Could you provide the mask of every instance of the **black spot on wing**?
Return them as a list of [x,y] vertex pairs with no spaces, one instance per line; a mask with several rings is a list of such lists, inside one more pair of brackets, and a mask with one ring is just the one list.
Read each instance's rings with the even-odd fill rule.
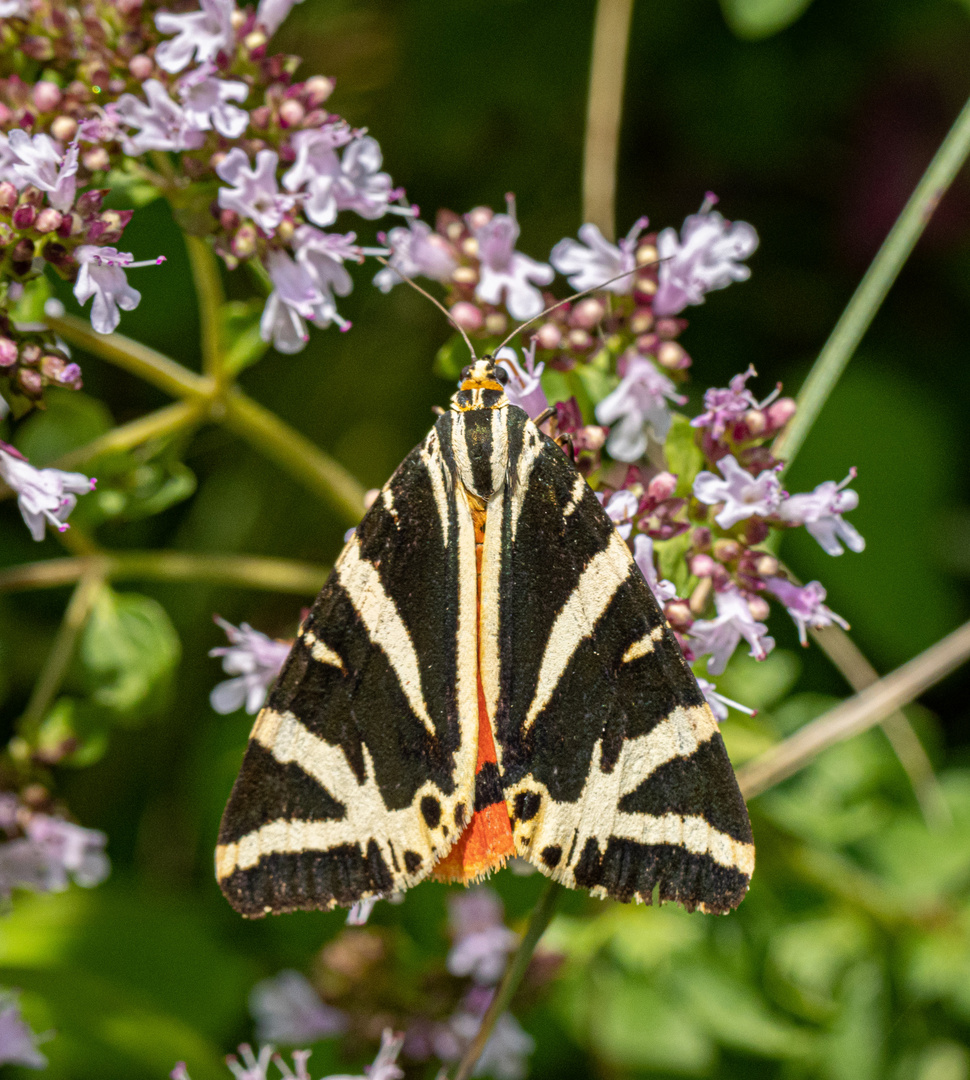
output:
[[459,831],[462,829],[465,823],[466,808],[464,802],[458,802],[455,807],[454,812],[454,822]]
[[420,869],[423,861],[421,855],[413,851],[408,850],[404,852],[404,860],[405,866],[409,874],[414,874]]
[[504,801],[502,782],[497,765],[491,762],[485,762],[478,770],[475,780],[475,799],[474,810],[478,812],[490,806]]
[[345,807],[328,793],[325,788],[295,764],[281,764],[259,743],[251,741],[246,752],[242,768],[234,786],[220,826],[219,844],[231,843],[256,830],[268,822],[281,819],[311,821],[343,819],[346,814]]
[[425,795],[421,800],[420,807],[422,815],[429,828],[433,829],[437,827],[441,819],[441,806],[437,799],[429,795]]
[[538,793],[531,791],[524,791],[517,794],[514,801],[514,815],[516,820],[526,822],[533,819],[541,807],[541,797]]
[[667,813],[701,816],[716,829],[745,844],[753,841],[746,809],[720,735],[716,734],[688,757],[675,758],[661,766],[632,791],[621,798],[617,807],[621,812],[640,813],[658,816]]
[[691,911],[702,903],[710,912],[723,912],[738,906],[747,891],[749,876],[736,869],[722,866],[708,855],[692,853],[677,845],[647,844],[611,837],[602,853],[595,838],[587,839],[574,870],[577,885],[586,888],[602,887],[612,899],[628,902],[636,897],[645,903],[651,903],[653,891],[657,888],[660,902],[675,901]]
[[540,858],[545,865],[552,869],[559,865],[562,855],[562,848],[558,845],[551,845],[544,848],[540,854]]

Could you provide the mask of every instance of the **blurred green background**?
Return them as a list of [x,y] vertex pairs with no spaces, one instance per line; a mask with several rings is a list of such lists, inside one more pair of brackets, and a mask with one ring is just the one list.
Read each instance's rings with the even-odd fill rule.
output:
[[[618,908],[571,896],[550,940],[568,956],[561,983],[522,1019],[537,1041],[534,1077],[739,1076],[964,1080],[970,1073],[970,802],[967,671],[929,692],[914,717],[943,775],[953,821],[927,833],[899,768],[877,732],[828,753],[803,776],[753,803],[760,868],[740,913],[727,919]],[[710,296],[680,340],[692,355],[691,403],[753,362],[761,397],[779,380],[793,393],[970,89],[970,3],[956,0],[673,0],[644,0],[634,8],[618,187],[618,233],[646,212],[654,227],[677,226],[713,190],[726,217],[750,220],[762,238],[750,281]],[[289,965],[306,971],[314,953],[341,928],[342,914],[296,915],[246,924],[222,900],[211,873],[216,826],[251,726],[246,715],[215,716],[207,695],[222,673],[206,651],[223,641],[211,613],[289,637],[305,599],[198,585],[124,584],[163,605],[182,645],[174,676],[147,682],[145,716],[118,724],[92,767],[57,770],[56,785],[81,824],[107,831],[114,874],[99,889],[20,898],[0,927],[0,982],[21,987],[32,1026],[60,1032],[45,1048],[56,1078],[162,1077],[182,1057],[196,1080],[226,1074],[220,1056],[253,1033],[244,1002],[252,983]],[[539,259],[579,226],[586,86],[594,5],[570,0],[304,1],[283,25],[274,44],[304,57],[303,77],[318,71],[338,78],[331,106],[380,140],[388,170],[430,221],[440,206],[460,212],[517,193],[522,250]],[[860,506],[851,519],[868,541],[864,554],[831,559],[807,536],[792,536],[781,553],[802,579],[820,578],[863,651],[885,673],[967,619],[970,569],[970,345],[970,178],[965,171],[947,196],[786,479],[793,492],[859,469]],[[354,293],[339,306],[354,330],[314,332],[305,353],[267,356],[241,379],[245,389],[343,462],[367,487],[380,485],[425,430],[452,388],[432,374],[432,356],[449,334],[438,312],[407,288],[380,295],[360,267]],[[185,495],[160,514],[100,526],[104,545],[279,555],[329,564],[346,526],[294,482],[223,429],[204,428],[184,455],[191,476],[164,462],[160,472]],[[763,709],[758,728],[725,724],[730,748],[749,753],[767,733],[784,734],[846,693],[844,681],[816,649],[802,651],[784,614],[772,616],[780,651],[758,671],[742,662],[729,671],[723,690]],[[138,210],[124,239],[137,258],[164,252],[169,263],[137,280],[145,298],[120,329],[196,368],[198,329],[184,246],[164,203]],[[160,392],[83,355],[84,396],[61,395],[28,432],[35,464],[166,402]],[[0,595],[1,712],[9,736],[45,658],[68,592]],[[377,915],[432,957],[443,955],[444,888],[428,884]],[[58,553],[55,539],[35,547],[11,505],[0,516],[0,556],[5,566]],[[528,912],[541,883],[503,873],[495,881],[514,919]],[[164,619],[152,608],[153,650],[175,650]],[[314,1052],[314,1076],[341,1063],[325,1046]],[[227,277],[231,296],[251,296],[248,278]],[[78,667],[64,691],[81,693],[86,673]]]

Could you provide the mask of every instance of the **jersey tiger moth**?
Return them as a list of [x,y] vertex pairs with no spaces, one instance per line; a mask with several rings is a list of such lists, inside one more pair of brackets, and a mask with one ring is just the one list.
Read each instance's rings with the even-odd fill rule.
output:
[[692,911],[727,912],[744,897],[755,862],[750,823],[717,724],[665,618],[624,542],[587,483],[557,444],[504,394],[505,372],[489,356],[467,367],[448,411],[398,468],[363,518],[305,620],[268,702],[259,714],[222,821],[216,855],[217,878],[229,902],[245,916],[344,906],[411,887],[425,878],[470,883],[519,855],[562,884],[623,901],[675,901]]

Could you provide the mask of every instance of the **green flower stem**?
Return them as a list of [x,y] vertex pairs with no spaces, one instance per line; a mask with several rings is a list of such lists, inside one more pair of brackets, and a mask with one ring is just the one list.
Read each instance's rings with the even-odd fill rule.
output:
[[364,511],[364,488],[348,471],[304,436],[287,425],[274,414],[234,387],[224,398],[224,412],[219,419],[222,424],[249,442],[261,453],[281,466],[308,488],[328,501],[348,525],[357,525]]
[[608,240],[614,240],[616,231],[615,212],[618,154],[627,56],[633,5],[633,0],[598,0],[593,35],[592,53],[587,102],[587,116],[583,163],[583,221],[594,223]]
[[225,298],[219,266],[215,255],[207,240],[186,234],[186,244],[198,300],[202,334],[203,372],[218,382],[225,380],[222,368],[221,313]]
[[738,770],[738,780],[743,794],[749,798],[762,792],[798,771],[825,749],[869,729],[915,698],[964,663],[970,656],[970,621],[896,670],[838,705]]
[[86,556],[52,559],[16,566],[0,571],[0,593],[56,587],[74,583],[91,573],[105,580],[137,579],[176,582],[196,582],[311,596],[319,591],[328,576],[329,568],[291,560],[227,554],[202,554],[174,551],[148,551],[104,552]]
[[798,410],[789,425],[773,443],[773,454],[791,465],[828,398],[943,196],[970,154],[970,100],[967,101],[870,266],[814,364],[797,398]]
[[35,736],[59,689],[73,657],[77,642],[104,582],[102,568],[95,560],[88,563],[78,580],[47,658],[24,713],[18,723],[18,736],[11,742],[10,749],[15,759],[25,759],[29,754],[29,745]]
[[508,964],[478,1032],[457,1066],[453,1080],[467,1080],[472,1074],[497,1020],[508,1008],[524,976],[536,946],[552,919],[558,899],[564,890],[563,886],[550,880],[546,884],[529,918],[523,938]]

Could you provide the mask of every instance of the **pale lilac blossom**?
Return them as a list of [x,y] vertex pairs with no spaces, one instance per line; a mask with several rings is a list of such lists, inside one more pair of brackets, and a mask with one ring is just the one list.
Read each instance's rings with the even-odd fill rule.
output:
[[687,399],[676,392],[675,384],[648,359],[634,353],[628,360],[625,374],[616,388],[597,404],[595,414],[599,423],[612,426],[605,448],[615,460],[629,462],[638,460],[647,449],[646,427],[651,428],[658,443],[664,441],[670,429],[672,418],[667,401],[682,405]]
[[505,393],[511,403],[522,408],[533,420],[549,408],[549,403],[541,384],[541,377],[544,370],[544,362],[535,362],[536,342],[533,338],[529,348],[523,350],[524,366],[520,364],[515,350],[510,347],[503,347],[496,355],[499,365],[510,375],[505,387]]
[[581,242],[568,238],[561,240],[552,250],[550,261],[556,270],[568,277],[569,283],[576,292],[602,287],[617,295],[628,295],[633,289],[633,272],[636,267],[635,251],[638,237],[648,223],[647,217],[640,217],[623,240],[616,245],[606,240],[596,224],[586,223],[577,231]]
[[362,136],[355,139],[343,153],[339,173],[335,176],[334,193],[338,210],[349,210],[357,213],[360,217],[371,220],[379,218],[389,211],[410,215],[414,212],[409,208],[402,207],[394,208],[389,205],[399,194],[393,189],[391,177],[381,170],[383,159],[379,144],[371,136]]
[[250,90],[244,82],[215,78],[216,69],[212,62],[206,62],[179,79],[178,88],[187,122],[197,130],[206,131],[213,128],[226,138],[237,138],[243,134],[249,123],[249,112],[230,103],[246,101]]
[[673,582],[666,579],[659,580],[654,555],[654,547],[653,538],[640,532],[634,539],[633,553],[634,559],[656,600],[661,607],[676,596],[677,590]]
[[507,955],[517,947],[520,938],[503,924],[501,901],[492,890],[480,887],[449,897],[449,913],[454,942],[446,960],[449,973],[461,977],[469,976],[481,985],[493,985],[500,979],[505,967]]
[[0,443],[0,477],[17,496],[19,510],[34,540],[41,541],[45,534],[45,526],[48,522],[61,533],[68,529],[66,519],[77,504],[77,496],[94,490],[97,481],[81,473],[71,473],[53,468],[36,469],[13,447]]
[[783,603],[797,626],[801,645],[807,646],[807,628],[820,629],[835,623],[848,631],[849,624],[825,605],[826,589],[817,581],[813,581],[803,586],[799,586],[782,577],[768,577],[766,581],[767,588]]
[[220,207],[234,211],[244,218],[251,219],[263,232],[271,235],[283,219],[284,214],[295,204],[295,198],[279,193],[277,181],[278,154],[265,148],[256,154],[255,167],[251,168],[248,156],[240,147],[233,147],[216,168],[217,175],[232,187],[220,187],[218,194],[218,203]]
[[336,150],[352,140],[354,131],[343,121],[337,121],[297,132],[292,139],[292,148],[296,155],[295,161],[282,179],[283,187],[293,194],[306,186],[306,192],[303,203],[304,212],[310,221],[322,227],[333,223],[339,211],[335,186],[336,180],[341,171],[341,162]]
[[0,897],[8,898],[14,888],[24,888],[39,892],[60,892],[65,890],[72,879],[81,887],[93,887],[103,881],[110,873],[110,864],[104,850],[107,839],[104,833],[78,826],[70,822],[44,814],[35,813],[28,816],[23,826],[24,836],[0,843]]
[[303,0],[260,0],[257,9],[257,21],[271,37],[289,14],[297,2],[302,4]]
[[613,521],[616,529],[622,539],[627,540],[632,532],[634,518],[639,506],[639,501],[633,493],[625,489],[618,489],[606,501],[603,492],[596,492],[597,497],[603,505],[608,517]]
[[693,494],[699,501],[708,505],[723,504],[722,508],[713,518],[722,529],[730,529],[744,519],[755,515],[766,517],[778,511],[785,494],[782,490],[775,469],[765,469],[756,477],[746,470],[733,455],[726,455],[717,462],[722,478],[709,471],[702,471],[694,479]]
[[769,405],[780,393],[780,386],[776,388],[765,400],[759,403],[745,385],[748,379],[758,374],[750,364],[747,371],[731,378],[728,388],[711,388],[706,391],[704,396],[705,412],[690,421],[692,427],[709,427],[712,435],[716,439],[720,439],[728,427],[739,420],[751,409],[762,409]]
[[47,193],[49,204],[64,213],[73,205],[76,188],[76,175],[78,168],[78,146],[76,142],[70,144],[66,151],[62,151],[59,144],[48,135],[41,133],[32,136],[22,129],[13,129],[8,133],[1,178],[10,180],[19,189],[30,184]]
[[204,142],[204,135],[190,120],[185,110],[171,99],[162,83],[155,79],[147,79],[142,86],[148,102],[129,93],[123,94],[114,105],[112,116],[118,123],[137,129],[136,134],[124,137],[123,151],[130,156],[137,156],[147,151],[178,151],[198,148]]
[[345,235],[323,232],[307,224],[296,229],[293,240],[297,253],[297,262],[306,269],[320,296],[310,317],[315,326],[324,327],[333,322],[343,331],[350,329],[351,323],[340,316],[336,309],[334,294],[345,296],[351,292],[354,282],[342,263],[346,260],[360,260],[361,250],[354,243],[355,235],[351,233]]
[[842,482],[826,481],[816,487],[813,492],[797,494],[789,497],[781,504],[779,515],[783,521],[796,525],[803,525],[829,555],[840,555],[844,553],[843,543],[853,552],[861,552],[865,546],[865,540],[851,524],[844,521],[841,515],[856,508],[859,501],[858,493],[846,487],[857,475],[854,467]]
[[29,19],[31,14],[30,0],[0,0],[0,18],[12,18]]
[[[505,1012],[498,1017],[480,1056],[474,1075],[486,1075],[498,1080],[522,1080],[528,1073],[527,1059],[535,1047],[534,1041],[510,1013]],[[462,1047],[469,1045],[479,1031],[482,1021],[480,1016],[468,1011],[460,1011],[449,1019],[449,1026]]]
[[373,282],[384,293],[403,280],[402,275],[411,278],[422,276],[442,282],[449,280],[457,264],[446,241],[425,222],[415,219],[404,226],[395,227],[387,234],[387,245],[390,249],[389,264],[375,275]]
[[92,327],[99,333],[105,334],[113,332],[120,322],[120,309],[127,311],[137,308],[142,294],[127,283],[126,270],[160,264],[166,261],[165,255],[154,259],[135,262],[133,254],[120,252],[109,246],[81,245],[75,252],[75,258],[80,268],[73,292],[78,302],[83,306],[92,296],[91,321]]
[[257,982],[249,995],[249,1010],[255,1021],[257,1038],[264,1042],[288,1045],[311,1043],[343,1032],[347,1026],[347,1019],[341,1011],[326,1004],[306,977],[294,970],[283,970],[275,977]]
[[708,620],[696,620],[690,629],[689,638],[695,655],[699,657],[708,654],[707,673],[712,676],[721,674],[742,638],[750,645],[750,655],[762,661],[774,647],[774,641],[767,633],[766,625],[754,619],[747,601],[737,588],[731,587],[715,594],[716,617]]
[[554,277],[554,269],[514,250],[520,231],[515,212],[515,201],[507,195],[508,213],[494,215],[486,222],[472,229],[478,247],[479,267],[479,280],[475,290],[476,297],[484,303],[499,305],[503,300],[511,316],[520,322],[532,319],[543,310],[543,297],[538,285],[549,285]]
[[[47,1068],[48,1060],[38,1049],[37,1045],[41,1037],[34,1033],[21,1015],[16,996],[8,992],[2,992],[0,996],[0,1065],[19,1065],[37,1069]],[[0,9],[0,16],[4,15]]]
[[660,232],[656,241],[660,260],[658,289],[653,300],[653,312],[659,316],[675,315],[689,305],[702,304],[706,293],[729,286],[730,282],[748,280],[751,271],[741,260],[747,259],[756,250],[759,241],[756,231],[747,221],[728,222],[712,208],[718,199],[709,192],[698,213],[685,218],[679,239],[675,229],[667,228]]
[[209,657],[222,657],[223,670],[228,674],[236,677],[219,683],[210,693],[210,704],[215,711],[221,714],[231,713],[245,705],[247,713],[254,714],[262,707],[269,689],[277,678],[290,649],[290,644],[274,640],[243,622],[238,628],[215,615],[216,622],[225,632],[230,644],[209,650]]
[[697,675],[696,680],[716,719],[720,723],[727,719],[729,708],[733,708],[748,715],[753,716],[757,714],[757,710],[752,709],[724,696],[718,692],[715,684]]
[[220,52],[230,52],[234,43],[232,19],[235,9],[234,0],[201,0],[200,10],[176,14],[164,11],[158,12],[155,16],[156,29],[162,34],[173,34],[177,36],[158,45],[155,54],[156,62],[167,72],[176,73],[184,69],[194,56],[197,63],[215,60]]

